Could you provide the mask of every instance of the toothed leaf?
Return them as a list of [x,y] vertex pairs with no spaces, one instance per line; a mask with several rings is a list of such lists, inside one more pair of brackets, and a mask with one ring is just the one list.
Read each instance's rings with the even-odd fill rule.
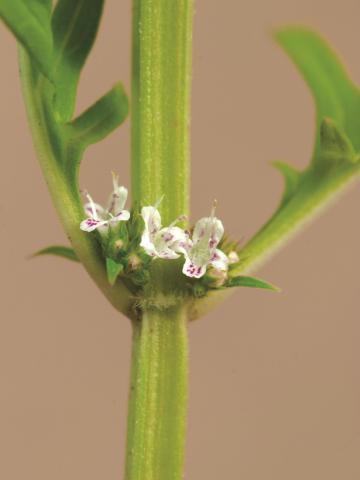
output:
[[93,45],[97,32],[103,8],[104,0],[59,0],[55,9],[52,20],[52,25],[54,37],[54,75],[56,86],[55,108],[62,121],[67,121],[71,119],[74,110],[77,87],[81,71],[88,55]]
[[226,284],[226,287],[249,287],[254,288],[265,289],[275,291],[280,291],[279,288],[269,283],[254,277],[244,276],[238,276],[229,279]]
[[109,282],[112,287],[115,283],[118,277],[123,270],[123,265],[116,262],[110,258],[106,258],[106,265],[107,277]]
[[40,250],[33,255],[34,257],[36,256],[49,255],[61,256],[59,257],[65,258],[72,261],[79,262],[79,260],[76,255],[75,251],[72,248],[64,246],[51,246]]
[[23,46],[39,69],[47,78],[52,79],[52,37],[50,20],[51,8],[51,0],[0,0],[0,16],[4,22]]

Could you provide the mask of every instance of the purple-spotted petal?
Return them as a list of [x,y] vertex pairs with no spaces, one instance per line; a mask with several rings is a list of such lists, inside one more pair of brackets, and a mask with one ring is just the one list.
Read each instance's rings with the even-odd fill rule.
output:
[[188,258],[187,258],[184,264],[182,272],[187,276],[189,277],[196,278],[201,278],[206,272],[206,266],[199,266],[195,264]]
[[210,260],[209,264],[215,269],[224,271],[228,270],[229,259],[228,259],[227,255],[220,250],[216,249],[213,254]]
[[124,187],[122,186],[118,187],[118,185],[114,190],[109,199],[108,204],[108,212],[114,215],[115,216],[117,215],[124,209],[128,194],[128,190]]
[[115,216],[111,218],[110,223],[111,225],[115,224],[120,221],[125,221],[129,220],[130,216],[130,212],[126,210],[123,210],[120,212]]
[[90,217],[81,222],[80,227],[80,229],[87,232],[91,232],[102,226],[106,225],[108,223],[105,221],[101,221]]
[[156,256],[163,259],[168,259],[170,260],[179,258],[179,254],[178,254],[173,250],[170,248],[165,248],[160,251],[156,251]]
[[222,237],[224,233],[224,229],[223,225],[221,221],[215,217],[204,217],[197,222],[194,228],[193,237],[193,241],[195,244],[199,242],[204,241],[208,242],[209,248],[216,248]]
[[100,220],[105,220],[107,215],[107,211],[99,204],[93,202],[89,202],[84,205],[84,207],[85,213],[95,219]]
[[151,206],[146,206],[142,208],[141,213],[143,219],[145,224],[145,230],[148,230],[149,234],[153,235],[161,229],[161,217],[159,212],[155,207]]

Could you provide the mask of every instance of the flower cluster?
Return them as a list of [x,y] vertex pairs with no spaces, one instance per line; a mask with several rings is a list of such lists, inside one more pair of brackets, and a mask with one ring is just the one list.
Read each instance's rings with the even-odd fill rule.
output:
[[[186,218],[181,216],[168,226],[162,226],[161,216],[158,209],[158,204],[154,206],[143,206],[139,215],[143,221],[140,233],[138,224],[128,210],[124,210],[128,192],[126,188],[118,185],[118,178],[113,174],[113,190],[106,209],[95,203],[86,192],[87,202],[84,207],[87,218],[81,222],[80,227],[83,231],[90,232],[95,230],[99,231],[101,238],[109,244],[109,240],[113,237],[114,230],[122,232],[120,222],[135,223],[138,239],[137,248],[150,259],[157,258],[172,260],[182,256],[184,260],[182,271],[186,276],[198,279],[204,276],[210,266],[214,279],[220,284],[225,277],[230,264],[238,262],[239,259],[235,251],[231,251],[227,256],[218,246],[224,235],[224,228],[222,223],[215,215],[215,204],[212,210],[211,215],[198,220],[191,233],[175,225]],[[115,243],[110,241],[111,247],[122,248],[124,243],[124,233],[119,233],[115,239]],[[133,253],[131,257],[133,262],[139,256]],[[125,236],[129,237],[132,233],[127,232]]]

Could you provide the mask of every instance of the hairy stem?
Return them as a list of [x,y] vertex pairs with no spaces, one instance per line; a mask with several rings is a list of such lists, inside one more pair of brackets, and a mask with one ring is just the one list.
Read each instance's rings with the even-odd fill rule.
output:
[[145,311],[141,320],[133,323],[133,351],[128,423],[128,438],[125,480],[180,480],[183,476],[187,391],[188,357],[187,322],[186,313],[182,307],[173,307],[165,310],[151,309]]
[[171,222],[178,216],[189,213],[189,118],[193,0],[133,0],[133,53],[132,76],[132,187],[133,199],[144,205],[153,205],[164,196],[160,209],[164,224]]

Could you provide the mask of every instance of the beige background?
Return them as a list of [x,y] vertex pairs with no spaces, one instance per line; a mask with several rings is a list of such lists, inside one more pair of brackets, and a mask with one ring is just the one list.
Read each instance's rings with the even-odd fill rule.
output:
[[[305,480],[358,480],[360,476],[359,278],[360,262],[360,185],[291,244],[261,271],[261,276],[283,287],[283,295],[242,289],[215,312],[191,327],[191,390],[186,479]],[[114,480],[122,478],[130,341],[130,325],[113,311],[78,265],[51,258],[27,261],[26,256],[40,247],[66,241],[52,207],[33,152],[19,89],[15,44],[9,33],[0,27],[1,78],[0,105],[1,144],[0,211],[1,252],[0,353],[0,478],[6,480]],[[310,94],[285,56],[267,35],[271,27],[291,22],[311,24],[324,33],[336,47],[360,84],[359,0],[336,2],[324,0],[223,0],[197,0],[195,26],[192,140],[193,163],[192,186],[192,210],[194,218],[208,213],[214,195],[219,200],[219,215],[232,235],[248,237],[262,224],[276,206],[281,190],[281,178],[269,165],[270,159],[285,159],[300,167],[307,162],[312,148],[314,113]],[[119,78],[129,85],[130,1],[108,0],[98,41],[81,82],[79,111],[93,101]],[[82,167],[82,183],[101,201],[110,189],[110,170],[117,170],[125,184],[129,183],[129,124],[109,139],[89,151]]]

